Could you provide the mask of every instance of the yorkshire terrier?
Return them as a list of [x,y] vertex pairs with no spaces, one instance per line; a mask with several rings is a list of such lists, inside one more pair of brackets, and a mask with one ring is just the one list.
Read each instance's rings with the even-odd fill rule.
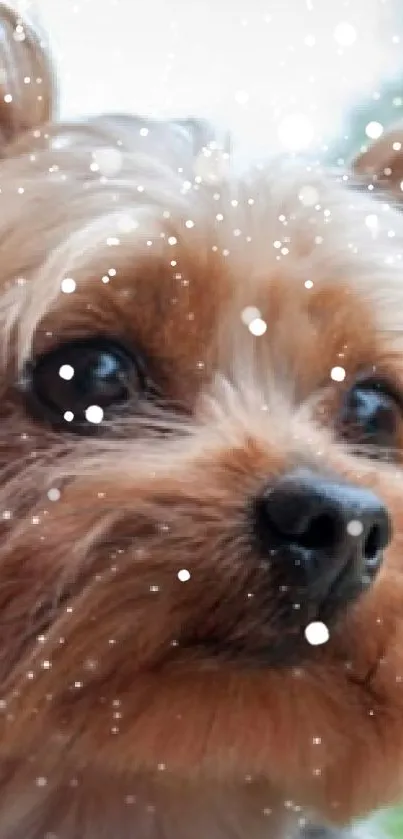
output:
[[239,175],[203,121],[157,121],[115,116],[62,125],[56,118],[56,87],[47,50],[33,25],[2,4],[0,50],[1,434],[0,663],[0,839],[257,839],[292,835],[311,822],[339,830],[403,796],[403,215],[379,189],[398,195],[403,154],[385,138],[341,176],[291,162],[268,164]]

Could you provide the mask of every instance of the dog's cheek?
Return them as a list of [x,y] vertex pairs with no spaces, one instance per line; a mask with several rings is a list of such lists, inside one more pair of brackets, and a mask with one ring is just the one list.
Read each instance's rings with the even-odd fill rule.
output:
[[320,774],[320,783],[312,791],[317,794],[316,809],[333,822],[342,824],[349,820],[362,816],[379,807],[400,801],[403,782],[403,732],[402,728],[403,708],[403,574],[390,568],[386,562],[385,571],[371,592],[359,602],[332,637],[322,663],[317,670],[317,690],[313,700],[318,702],[318,709],[328,707],[328,718],[323,729],[319,734],[324,761]]
[[328,680],[328,692],[335,695],[340,684],[337,719],[328,728],[328,736],[323,738],[329,759],[328,765],[323,774],[323,792],[322,805],[327,813],[331,801],[338,805],[331,808],[329,816],[342,822],[401,799],[403,779],[403,546],[401,537],[403,522],[401,506],[402,484],[400,470],[379,467],[371,482],[384,500],[392,519],[393,541],[385,556],[379,576],[372,588],[352,609],[331,636],[330,642],[323,653],[323,681]]

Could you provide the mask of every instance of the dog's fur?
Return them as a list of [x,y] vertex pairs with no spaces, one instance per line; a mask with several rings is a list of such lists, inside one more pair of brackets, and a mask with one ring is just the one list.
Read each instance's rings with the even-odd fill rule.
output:
[[[344,366],[348,381],[373,366],[403,389],[403,215],[380,201],[376,235],[365,219],[375,212],[373,198],[318,170],[277,165],[213,183],[194,177],[195,157],[211,138],[204,123],[167,123],[112,117],[69,126],[56,123],[51,73],[43,46],[27,22],[25,41],[13,39],[14,14],[2,6],[4,86],[14,99],[1,105],[2,159],[0,166],[1,459],[0,636],[1,721],[0,839],[157,839],[219,839],[237,835],[251,839],[293,831],[307,815],[341,825],[400,798],[403,788],[403,478],[399,446],[393,463],[371,461],[370,451],[348,447],[337,433],[337,411],[344,386],[329,379],[332,366]],[[250,546],[246,512],[248,500],[260,485],[299,463],[325,469],[375,490],[388,506],[394,524],[394,539],[377,582],[332,632],[329,643],[315,651],[303,642],[297,667],[254,666],[256,649],[276,643],[287,601]],[[86,438],[54,430],[31,413],[20,385],[26,362],[65,341],[98,333],[141,348],[167,404],[112,421],[101,434]],[[112,147],[122,151],[122,166],[114,177],[105,177],[94,167],[94,149]],[[240,319],[245,306],[257,306],[269,329],[255,339]],[[316,206],[305,206],[299,197],[307,183],[319,192]],[[77,281],[73,295],[60,292],[65,276]],[[239,660],[223,655],[234,639],[241,650]],[[201,645],[209,636],[218,642],[213,654]],[[189,569],[190,581],[179,582],[178,570]],[[46,495],[55,486],[61,493],[57,503]]]

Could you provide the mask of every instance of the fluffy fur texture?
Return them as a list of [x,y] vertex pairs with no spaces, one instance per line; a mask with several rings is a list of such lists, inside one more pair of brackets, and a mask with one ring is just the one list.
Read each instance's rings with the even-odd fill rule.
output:
[[[3,143],[0,170],[1,462],[0,631],[0,836],[4,839],[157,839],[221,839],[235,835],[251,839],[293,831],[306,816],[342,825],[400,797],[403,789],[403,479],[398,448],[395,464],[371,461],[368,451],[345,445],[336,428],[338,407],[345,384],[374,366],[403,388],[403,216],[380,200],[376,233],[365,221],[374,211],[374,198],[317,169],[277,164],[217,183],[194,180],[195,159],[211,136],[204,123],[166,123],[114,117],[61,126],[55,118],[52,79],[43,46],[25,21],[26,41],[12,38],[16,20],[2,4],[4,95],[12,88],[13,100],[0,108]],[[303,625],[289,637],[297,652],[297,667],[266,667],[256,662],[259,651],[277,642],[291,604],[253,550],[247,527],[247,500],[267,481],[298,465],[334,470],[341,477],[374,489],[387,505],[394,522],[394,538],[377,582],[335,628],[328,644],[314,651],[303,641]],[[166,404],[134,408],[88,439],[56,430],[32,415],[20,386],[26,362],[68,340],[102,334],[141,349]],[[256,305],[269,326],[265,335],[255,339],[240,319],[243,309]],[[116,173],[106,178],[97,168],[95,152],[113,147],[122,153]],[[341,364],[348,374],[343,385],[331,381],[328,371]],[[318,191],[314,207],[299,197],[306,184]],[[77,287],[71,295],[60,290],[64,278],[73,277]],[[38,61],[43,67],[39,106],[35,80]],[[239,658],[224,655],[232,641],[240,651]],[[191,580],[179,582],[179,570],[188,568]],[[61,498],[51,501],[47,492],[57,487]],[[213,638],[218,648],[211,652],[205,642]]]

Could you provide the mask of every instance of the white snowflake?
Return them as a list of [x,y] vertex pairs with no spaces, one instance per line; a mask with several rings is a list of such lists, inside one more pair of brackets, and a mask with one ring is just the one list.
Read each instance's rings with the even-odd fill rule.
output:
[[330,634],[328,628],[324,623],[319,621],[314,621],[316,622],[312,622],[306,626],[304,634],[307,641],[310,645],[315,646],[319,646],[325,644],[329,640]]
[[115,177],[121,171],[123,164],[123,153],[117,148],[111,147],[109,148],[99,148],[93,152],[93,159],[101,174],[106,177]]

